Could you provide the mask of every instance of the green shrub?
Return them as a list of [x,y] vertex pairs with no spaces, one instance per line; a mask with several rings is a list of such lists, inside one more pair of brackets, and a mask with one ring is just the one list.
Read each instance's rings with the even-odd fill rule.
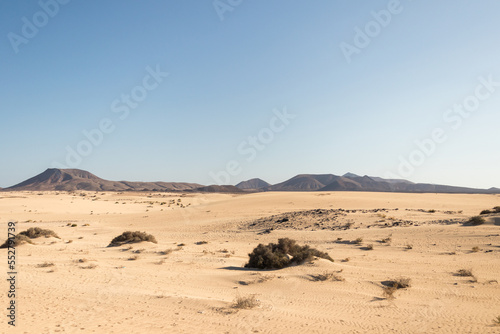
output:
[[269,269],[281,269],[294,264],[302,264],[313,259],[313,257],[317,257],[327,259],[333,262],[333,259],[328,254],[309,247],[308,245],[303,246],[297,245],[296,241],[288,238],[283,238],[278,240],[278,244],[271,243],[267,245],[259,244],[249,255],[249,261],[245,266],[246,268]]
[[137,243],[145,241],[155,243],[156,245],[157,241],[154,236],[151,235],[144,232],[136,231],[134,232],[130,231],[126,231],[119,236],[115,237],[111,242],[108,247],[115,246],[119,246],[124,244],[133,243]]

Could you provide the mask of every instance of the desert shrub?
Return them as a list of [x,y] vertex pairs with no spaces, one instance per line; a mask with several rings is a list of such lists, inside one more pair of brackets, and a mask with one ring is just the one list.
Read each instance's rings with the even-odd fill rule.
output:
[[401,277],[396,279],[385,282],[383,282],[384,285],[383,290],[383,294],[386,299],[391,300],[395,299],[394,293],[399,289],[403,289],[411,287],[411,278]]
[[59,237],[54,231],[46,229],[42,229],[38,227],[32,227],[25,231],[19,233],[19,235],[23,235],[31,239],[42,237],[42,236],[47,237],[52,237],[59,238]]
[[246,297],[237,297],[233,303],[232,307],[236,309],[251,309],[255,307],[259,306],[259,302],[253,294],[252,296]]
[[480,215],[484,215],[493,213],[493,211],[489,210],[484,210],[480,212]]
[[406,277],[400,277],[398,278],[390,281],[389,284],[397,289],[402,289],[411,287],[411,279]]
[[247,268],[270,269],[281,269],[294,264],[303,264],[304,262],[312,260],[313,257],[317,257],[327,259],[333,262],[333,259],[328,254],[309,247],[308,245],[302,246],[298,245],[295,240],[287,238],[278,239],[278,244],[271,243],[267,245],[259,244],[249,255],[249,262],[244,266]]
[[36,267],[40,268],[44,268],[51,267],[55,266],[55,264],[51,262],[45,262],[41,264],[38,264]]
[[474,275],[471,269],[459,269],[456,274],[457,276],[468,277],[474,277]]
[[497,213],[500,213],[500,206],[496,206],[492,209]]
[[391,237],[388,237],[383,239],[382,238],[381,243],[383,243],[390,244],[392,240],[392,239]]
[[134,232],[130,231],[126,231],[119,236],[115,237],[111,242],[108,247],[113,246],[118,246],[129,243],[137,243],[145,241],[154,243],[158,243],[154,236],[151,235],[144,232],[136,231]]
[[358,245],[362,243],[363,242],[363,238],[360,237],[356,239],[353,241],[353,243]]
[[386,299],[391,300],[395,299],[394,293],[397,291],[397,288],[393,286],[384,286],[383,289],[383,294]]
[[204,245],[209,243],[206,241],[200,241],[195,243],[197,245]]
[[406,246],[405,246],[407,250],[409,250],[413,249],[413,245],[411,244],[406,244]]
[[29,243],[31,244],[33,243],[30,238],[29,238],[24,235],[17,234],[13,239],[10,239],[11,241],[9,245],[9,239],[4,242],[0,247],[1,248],[9,248],[9,246],[12,247],[16,247],[25,243]]
[[373,244],[370,244],[368,245],[363,249],[368,250],[373,250],[374,248]]
[[477,246],[475,246],[472,248],[472,252],[479,252],[481,249]]
[[315,281],[325,281],[329,280],[336,281],[345,281],[345,279],[341,276],[335,273],[331,272],[324,272],[326,273],[315,275],[311,275],[312,279]]
[[496,326],[500,326],[500,316],[497,316],[493,321],[494,325]]
[[477,216],[473,216],[475,217],[472,217],[468,220],[468,224],[475,226],[480,225],[485,223],[485,219],[483,217]]

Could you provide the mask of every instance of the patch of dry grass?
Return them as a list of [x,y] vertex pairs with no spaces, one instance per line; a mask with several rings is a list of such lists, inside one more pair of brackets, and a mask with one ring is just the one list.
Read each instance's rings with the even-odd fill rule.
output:
[[239,309],[251,309],[256,307],[260,305],[260,302],[256,299],[255,295],[250,295],[252,296],[242,297],[237,297],[234,301],[232,305],[232,308]]

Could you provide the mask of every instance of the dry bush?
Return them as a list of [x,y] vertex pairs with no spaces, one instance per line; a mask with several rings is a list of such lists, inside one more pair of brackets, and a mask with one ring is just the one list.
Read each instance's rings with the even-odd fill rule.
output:
[[411,244],[406,244],[406,246],[405,246],[407,250],[409,250],[413,249],[413,245]]
[[24,235],[17,234],[14,238],[10,239],[7,239],[0,247],[0,248],[4,248],[15,247],[19,246],[25,243],[33,244],[33,243],[30,238],[29,238]]
[[470,277],[474,276],[471,269],[461,269],[457,271],[456,275],[459,276],[466,277]]
[[394,293],[397,291],[397,288],[393,286],[384,286],[383,289],[383,295],[386,299],[391,300],[395,299]]
[[390,237],[386,237],[388,238],[385,238],[380,241],[381,243],[390,244],[392,240],[392,238]]
[[400,277],[393,280],[389,280],[389,281],[382,283],[386,286],[383,287],[383,294],[386,299],[390,300],[395,299],[394,293],[399,289],[403,289],[411,287],[411,279],[406,277]]
[[483,217],[479,216],[476,216],[469,218],[470,219],[466,222],[470,225],[475,226],[481,225],[485,223],[485,219]]
[[456,276],[465,277],[470,277],[472,278],[472,282],[477,282],[477,278],[476,277],[473,273],[472,269],[459,269],[455,274]]
[[340,261],[343,262],[349,262],[350,260],[350,258],[348,257]]
[[309,247],[308,245],[304,246],[298,245],[295,240],[287,238],[278,239],[278,244],[271,243],[267,245],[259,244],[249,255],[249,262],[245,266],[246,268],[269,269],[281,269],[294,264],[302,264],[313,259],[315,257],[327,259],[333,262],[333,259],[328,254]]
[[371,244],[367,245],[364,249],[365,250],[373,250],[374,248],[373,244]]
[[472,248],[472,252],[479,252],[481,249],[477,246],[475,246]]
[[334,281],[345,281],[345,279],[341,276],[336,273],[327,271],[322,274],[314,275],[310,275],[314,281],[325,281],[329,280]]
[[115,246],[120,246],[124,244],[133,243],[137,243],[145,241],[155,243],[156,245],[157,241],[154,236],[151,235],[144,232],[136,231],[134,232],[130,231],[126,231],[119,236],[115,237],[108,246],[108,247]]
[[138,260],[139,257],[136,255],[134,256],[133,256],[129,258],[128,257],[128,261],[133,261]]
[[170,254],[175,250],[171,249],[165,249],[167,250],[159,251],[158,254],[161,255],[165,256]]
[[82,266],[79,268],[84,269],[93,269],[97,268],[97,265],[93,263],[90,264],[86,266]]
[[252,296],[244,297],[237,297],[234,301],[232,305],[233,308],[238,309],[251,309],[256,307],[260,305],[259,301],[256,299],[255,295],[250,295]]
[[44,268],[51,267],[55,266],[55,264],[51,262],[45,262],[41,264],[38,264],[36,267],[40,268]]
[[500,316],[497,316],[493,321],[494,325],[496,326],[500,326]]
[[38,227],[32,227],[34,228],[30,228],[27,230],[19,233],[19,235],[23,235],[31,239],[38,238],[43,236],[48,238],[49,237],[54,237],[60,239],[59,237],[54,231],[46,229],[42,229]]
[[363,242],[363,238],[360,237],[356,239],[353,241],[354,244],[359,245]]
[[204,245],[209,243],[206,241],[200,241],[195,243],[197,245]]

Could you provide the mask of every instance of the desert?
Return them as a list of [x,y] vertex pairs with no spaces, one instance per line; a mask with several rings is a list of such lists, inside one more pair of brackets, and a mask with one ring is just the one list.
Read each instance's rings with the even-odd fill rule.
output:
[[[467,225],[467,220],[484,210],[496,207],[500,201],[499,194],[422,194],[345,192],[184,193],[65,191],[5,191],[0,193],[1,223],[16,222],[16,233],[37,227],[54,231],[58,237],[42,237],[16,247],[18,279],[16,331],[20,333],[146,333],[332,333],[499,333],[495,321],[499,315],[500,233],[500,213],[484,214],[485,224]],[[276,243],[281,238],[289,238],[329,254],[334,261],[319,258],[277,270],[244,268],[252,251],[258,244]],[[126,231],[143,231],[154,236],[157,242],[127,243],[109,248],[111,240]],[[410,279],[410,287],[386,293],[387,283],[401,278]],[[269,224],[274,220],[282,222],[286,216],[289,224]],[[471,271],[472,276],[460,276],[460,270]],[[8,281],[2,280],[2,291],[8,291]],[[0,249],[0,256],[7,258],[7,249]],[[6,261],[2,261],[2,272],[8,272]],[[2,322],[2,333],[7,331],[7,322]],[[318,211],[324,214],[325,220],[318,219]],[[303,224],[311,220],[318,224]]]

